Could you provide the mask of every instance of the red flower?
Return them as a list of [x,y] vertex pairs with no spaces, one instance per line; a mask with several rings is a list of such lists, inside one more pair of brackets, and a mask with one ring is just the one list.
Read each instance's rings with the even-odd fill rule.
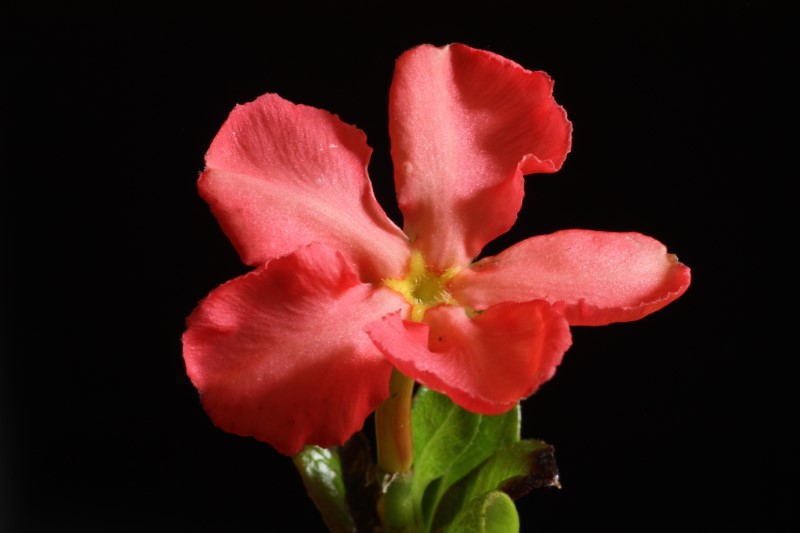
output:
[[420,383],[444,393],[466,409],[485,414],[503,413],[551,377],[571,342],[569,325],[596,325],[639,319],[678,298],[690,284],[690,271],[654,239],[638,234],[572,230],[526,239],[498,255],[471,263],[485,245],[512,227],[523,199],[523,175],[559,170],[571,146],[571,124],[552,96],[552,81],[545,73],[528,71],[499,55],[457,44],[439,48],[423,44],[398,59],[390,94],[390,131],[398,199],[405,223],[402,231],[389,220],[374,198],[366,168],[371,152],[363,132],[322,110],[293,104],[271,93],[234,109],[210,146],[198,188],[244,261],[256,269],[213,290],[191,314],[183,340],[187,371],[213,421],[224,430],[266,441],[285,454],[295,454],[307,443],[327,447],[347,440],[386,396],[392,367]]

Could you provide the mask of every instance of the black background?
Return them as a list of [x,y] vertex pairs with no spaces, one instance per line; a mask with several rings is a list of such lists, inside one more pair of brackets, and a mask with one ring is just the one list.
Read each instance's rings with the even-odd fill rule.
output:
[[461,42],[502,54],[530,69],[546,70],[555,80],[555,94],[574,124],[573,149],[561,173],[528,177],[524,207],[513,231],[488,247],[491,254],[526,236],[572,227],[645,233],[661,240],[693,270],[693,285],[679,301],[639,322],[573,330],[574,342],[555,378],[523,404],[524,435],[555,444],[563,488],[538,491],[519,501],[523,531],[645,531],[746,526],[758,531],[781,531],[797,518],[797,454],[788,432],[797,419],[788,363],[796,354],[779,340],[791,291],[782,277],[792,262],[792,240],[779,234],[791,217],[790,170],[775,164],[789,144],[777,131],[788,120],[780,73],[797,67],[787,54],[789,16],[766,3],[738,2],[607,3],[584,8],[527,2],[522,10],[491,3],[473,11],[460,4],[433,15],[427,6],[346,7],[214,12],[198,17],[121,13],[35,16],[6,7],[3,20],[2,211],[2,358],[0,362],[0,531],[323,531],[322,523],[288,458],[253,440],[224,433],[209,423],[184,372],[180,342],[185,317],[211,288],[246,271],[194,188],[207,146],[233,106],[269,92],[332,111],[366,131],[374,153],[370,169],[379,201],[398,223],[392,188],[386,110],[394,59],[414,44]]

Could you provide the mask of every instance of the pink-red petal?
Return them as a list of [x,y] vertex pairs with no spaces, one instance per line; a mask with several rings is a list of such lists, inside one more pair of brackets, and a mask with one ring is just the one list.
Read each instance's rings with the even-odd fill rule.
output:
[[226,431],[267,442],[284,454],[295,454],[307,443],[325,447],[342,443],[362,427],[365,419],[387,395],[391,367],[364,332],[364,325],[405,307],[402,297],[387,289],[376,289],[360,282],[342,255],[322,245],[312,244],[218,287],[202,301],[187,320],[188,327],[183,337],[184,355],[188,375],[200,393],[203,405],[214,423]]
[[501,303],[472,318],[468,317],[464,309],[452,306],[442,306],[427,310],[424,323],[405,321],[396,313],[368,326],[369,335],[384,354],[403,374],[432,389],[447,395],[456,403],[469,411],[490,415],[503,413],[537,390],[540,385],[551,378],[572,340],[566,320],[545,301],[532,301],[521,303]]
[[500,302],[542,299],[557,305],[571,325],[604,325],[609,323],[637,320],[665,306],[687,291],[691,278],[690,269],[678,261],[676,256],[668,253],[665,246],[653,238],[637,233],[618,233],[583,230],[565,230],[548,235],[536,236],[517,243],[496,256],[484,259],[461,271],[451,282],[450,289],[460,303],[479,309],[487,308]]
[[513,225],[522,202],[524,174],[557,171],[561,166],[571,146],[571,125],[564,110],[552,98],[553,81],[546,73],[528,71],[512,61],[490,52],[456,44],[440,48],[424,45],[406,52],[398,59],[390,93],[390,133],[398,199],[404,218],[404,228],[416,248],[420,249],[431,267],[440,271],[454,265],[464,265],[477,256],[485,244],[505,232]]
[[338,249],[356,266],[366,282],[400,275],[408,257],[407,237],[388,218],[375,199],[367,173],[367,166],[371,152],[363,132],[325,111],[289,102],[274,94],[267,94],[234,109],[214,139],[206,155],[206,169],[198,181],[199,190],[246,264],[259,265],[312,242],[320,242]]

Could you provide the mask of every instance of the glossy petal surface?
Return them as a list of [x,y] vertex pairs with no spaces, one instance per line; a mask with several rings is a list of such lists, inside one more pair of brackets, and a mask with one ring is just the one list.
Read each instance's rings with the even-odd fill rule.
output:
[[235,108],[214,139],[206,157],[206,169],[198,183],[199,190],[246,264],[258,265],[312,242],[320,242],[340,250],[351,263],[358,266],[362,279],[376,281],[382,274],[398,275],[408,258],[407,238],[388,218],[375,200],[366,169],[371,152],[363,132],[325,111],[291,103],[273,94],[267,94],[250,103]]
[[552,98],[553,81],[544,73],[528,71],[511,61],[495,54],[459,44],[440,48],[424,45],[407,52],[398,59],[390,93],[390,132],[398,200],[404,216],[404,230],[434,269],[443,270],[454,265],[464,265],[479,254],[485,244],[508,230],[515,221],[523,196],[523,174],[557,171],[571,148],[571,126],[564,111]]
[[603,325],[608,323],[637,320],[663,307],[683,294],[690,284],[690,271],[657,240],[638,233],[616,233],[582,230],[565,230],[548,235],[536,236],[517,243],[496,256],[483,259],[460,273],[451,281],[451,291],[460,302],[478,309],[486,308],[501,302],[543,299],[558,305],[571,325]]
[[307,443],[325,447],[342,443],[361,428],[365,419],[387,395],[391,366],[381,355],[363,330],[365,324],[404,307],[403,299],[387,289],[376,290],[360,282],[342,255],[322,245],[314,244],[222,285],[203,300],[189,318],[183,341],[188,375],[200,392],[203,404],[214,423],[226,431],[263,440],[285,454],[295,454]]
[[427,311],[424,323],[403,321],[398,314],[389,315],[380,321],[369,325],[367,331],[375,343],[400,372],[429,388],[445,394],[462,407],[473,412],[492,415],[505,412],[533,392],[553,375],[571,341],[568,323],[546,301],[533,301],[521,303],[506,302],[492,307],[474,318],[469,318],[461,307],[441,306]]

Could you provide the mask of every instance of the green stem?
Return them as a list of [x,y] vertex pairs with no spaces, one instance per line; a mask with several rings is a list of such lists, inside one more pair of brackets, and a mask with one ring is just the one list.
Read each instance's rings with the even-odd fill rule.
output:
[[376,434],[378,459],[378,467],[383,474],[394,475],[403,475],[410,472],[413,461],[413,447],[411,421],[411,401],[415,382],[394,369],[390,381],[390,395],[377,409],[375,413]]
[[378,504],[379,514],[388,533],[412,533],[417,530],[414,518],[414,505],[411,497],[412,467],[414,458],[411,419],[411,402],[415,382],[394,369],[390,379],[390,395],[377,409],[375,413],[376,435],[379,473],[382,475],[383,493]]

